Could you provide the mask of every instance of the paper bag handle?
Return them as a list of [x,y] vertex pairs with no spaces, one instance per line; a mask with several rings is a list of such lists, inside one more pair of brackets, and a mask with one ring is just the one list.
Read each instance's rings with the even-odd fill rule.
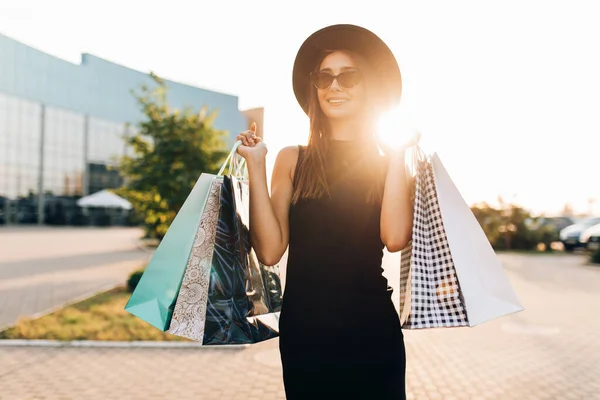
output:
[[[238,139],[234,144],[232,149],[227,157],[223,163],[217,175],[218,176],[223,176],[224,170],[228,167],[229,171],[237,177],[247,177],[247,169],[245,163],[245,159],[237,154],[238,148],[242,145],[242,141]],[[241,157],[242,161],[238,161]]]

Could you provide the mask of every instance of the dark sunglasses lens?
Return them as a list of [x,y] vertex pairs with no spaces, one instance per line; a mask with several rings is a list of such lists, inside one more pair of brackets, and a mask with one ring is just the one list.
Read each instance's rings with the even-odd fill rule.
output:
[[327,73],[319,72],[315,73],[311,73],[311,80],[314,86],[315,86],[320,89],[326,89],[331,86],[332,83],[334,78],[333,76]]
[[340,74],[337,79],[340,86],[344,87],[345,88],[352,88],[360,83],[362,76],[360,72],[358,71],[348,71],[350,72],[345,72]]

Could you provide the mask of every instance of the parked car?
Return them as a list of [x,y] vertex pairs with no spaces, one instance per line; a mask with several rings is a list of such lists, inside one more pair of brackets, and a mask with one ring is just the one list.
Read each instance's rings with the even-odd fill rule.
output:
[[600,223],[599,223],[583,231],[580,236],[580,241],[584,247],[588,250],[593,251],[600,249]]
[[547,247],[551,247],[552,243],[560,241],[560,231],[566,227],[574,224],[576,222],[568,216],[559,216],[557,217],[545,217],[529,218],[525,221],[525,225],[536,240],[541,242]]
[[535,222],[530,224],[532,229],[539,229],[543,227],[547,227],[556,232],[557,236],[561,230],[571,225],[575,224],[576,221],[569,217],[563,216],[559,216],[557,217],[541,217],[536,219]]
[[587,229],[595,225],[600,224],[600,217],[589,217],[591,218],[586,218],[580,221],[561,230],[559,236],[560,240],[563,244],[566,251],[572,251],[578,248],[584,247],[580,239],[581,234]]

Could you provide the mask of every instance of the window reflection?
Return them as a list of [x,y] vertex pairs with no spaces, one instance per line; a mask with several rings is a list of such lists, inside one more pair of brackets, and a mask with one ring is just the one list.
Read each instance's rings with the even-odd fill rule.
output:
[[103,163],[109,165],[115,165],[118,157],[124,155],[125,149],[125,144],[124,139],[126,132],[125,124],[106,121],[94,118],[90,118],[89,131],[89,158],[90,162]]
[[[2,94],[0,94],[0,223],[12,222],[25,223],[32,223],[36,221],[35,207],[39,168],[40,128],[39,118],[41,106],[36,103]],[[37,118],[31,118],[32,114],[37,114]]]
[[46,107],[45,113],[44,152],[44,191],[50,196],[83,196],[83,178],[85,158],[84,153],[84,143],[85,117],[68,111],[50,107]]
[[[93,118],[88,119],[88,155],[85,154],[86,116],[66,110],[48,106],[44,107],[44,144],[41,151],[42,113],[42,104],[0,93],[0,224],[11,223],[36,223],[38,218],[38,190],[42,150],[44,166],[42,176],[44,199],[45,224],[85,224],[90,223],[80,207],[76,207],[76,200],[87,193],[92,193],[107,188],[115,188],[122,185],[122,180],[115,168],[118,158],[126,153],[126,147],[123,138],[126,131],[124,124]],[[88,172],[87,187],[85,178],[86,168]]]

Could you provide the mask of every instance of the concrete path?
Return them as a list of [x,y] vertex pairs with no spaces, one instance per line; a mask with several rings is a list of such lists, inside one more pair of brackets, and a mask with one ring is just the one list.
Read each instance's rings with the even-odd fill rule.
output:
[[62,304],[69,302],[114,285],[124,283],[130,272],[140,267],[147,261],[151,254],[138,248],[138,240],[141,235],[140,229],[124,228],[90,229],[33,227],[15,228],[0,228],[0,329],[13,324],[21,317],[27,317],[40,314]]

